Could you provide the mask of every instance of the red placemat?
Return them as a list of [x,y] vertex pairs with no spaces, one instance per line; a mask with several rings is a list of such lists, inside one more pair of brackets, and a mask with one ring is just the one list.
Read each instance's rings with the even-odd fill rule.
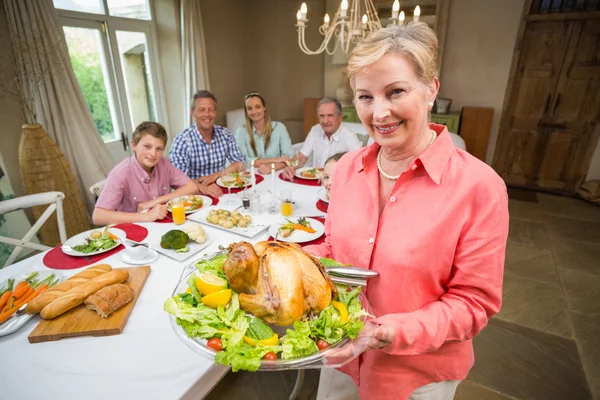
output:
[[316,208],[321,211],[327,213],[328,207],[329,204],[321,200],[318,200],[316,204]]
[[278,174],[279,178],[280,179],[284,181],[303,185],[312,186],[321,186],[320,182],[319,180],[301,179],[303,178],[294,177],[294,180],[292,181],[283,177],[283,173]]
[[[46,267],[59,270],[76,269],[97,263],[102,260],[121,250],[124,246],[120,245],[107,252],[96,255],[84,257],[76,257],[65,254],[61,249],[61,246],[58,246],[49,251],[43,258],[43,262]],[[145,227],[136,224],[128,223],[114,225],[113,227],[120,229],[126,232],[127,238],[136,241],[141,241],[146,238],[148,231]]]
[[[255,174],[256,179],[256,183],[257,185],[264,180],[264,177],[258,174]],[[243,190],[243,188],[232,188],[231,191],[231,193],[237,193]],[[222,190],[224,194],[227,194],[228,193],[228,189],[222,187]],[[253,185],[248,185],[247,188],[251,188],[252,186]]]
[[[169,223],[173,222],[171,212],[168,212],[166,218],[159,220],[154,221],[154,222],[161,223]],[[212,205],[210,206],[214,206],[218,204],[220,199],[209,196],[212,200]]]
[[[322,235],[322,236],[312,241],[299,244],[303,247],[310,245],[317,245],[323,243],[325,240],[325,234]],[[310,217],[321,222],[325,225],[325,218],[319,217]],[[271,236],[266,240],[272,241],[275,239]]]

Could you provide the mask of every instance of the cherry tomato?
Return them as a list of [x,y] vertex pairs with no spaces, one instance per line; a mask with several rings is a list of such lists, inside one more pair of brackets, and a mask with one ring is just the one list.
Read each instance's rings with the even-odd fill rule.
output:
[[324,350],[326,348],[330,346],[331,345],[327,342],[321,339],[320,338],[317,342],[317,346],[319,349],[320,350]]
[[207,345],[207,346],[217,351],[221,351],[222,349],[222,343],[221,339],[215,337],[208,340]]
[[277,355],[273,352],[269,352],[265,354],[263,358],[266,360],[272,361],[277,360]]

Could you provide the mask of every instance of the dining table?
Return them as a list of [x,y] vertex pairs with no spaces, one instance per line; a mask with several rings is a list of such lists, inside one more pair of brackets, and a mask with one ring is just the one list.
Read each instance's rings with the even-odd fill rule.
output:
[[[110,336],[83,336],[32,344],[27,338],[41,320],[38,314],[17,331],[0,338],[0,398],[13,399],[196,399],[205,397],[229,371],[228,367],[219,365],[188,348],[176,335],[170,321],[170,315],[163,310],[163,304],[172,294],[184,269],[204,256],[215,253],[222,247],[243,240],[253,243],[267,239],[269,235],[267,228],[251,238],[202,224],[212,244],[184,261],[177,261],[163,254],[150,265],[151,271],[122,333]],[[316,207],[323,187],[285,181],[276,176],[264,175],[265,179],[249,190],[260,194],[260,211],[252,215],[253,221],[267,221],[275,223],[282,218],[278,200],[274,199],[277,206],[275,214],[268,214],[274,188],[277,198],[283,189],[291,189],[294,203],[292,217],[326,217],[322,207]],[[44,263],[45,252],[27,258],[0,270],[0,282],[33,271],[50,270]],[[242,203],[240,193],[223,194],[216,207],[235,208]],[[110,264],[114,268],[131,267],[120,259],[121,250],[97,263]],[[173,222],[136,223],[151,232],[167,225],[177,228]],[[59,271],[67,278],[87,267]],[[241,213],[248,214],[247,210],[240,208]]]

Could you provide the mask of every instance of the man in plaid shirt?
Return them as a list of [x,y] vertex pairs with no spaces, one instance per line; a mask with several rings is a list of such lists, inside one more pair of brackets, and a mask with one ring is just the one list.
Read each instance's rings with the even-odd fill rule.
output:
[[[245,170],[245,157],[238,148],[234,137],[228,129],[214,124],[216,116],[217,99],[209,90],[200,90],[194,95],[191,110],[191,114],[195,120],[194,124],[175,137],[170,152],[170,158],[173,165],[202,186],[209,186],[204,190],[200,190],[214,196],[221,195],[223,191],[214,183],[221,175]],[[228,159],[232,164],[226,168]]]

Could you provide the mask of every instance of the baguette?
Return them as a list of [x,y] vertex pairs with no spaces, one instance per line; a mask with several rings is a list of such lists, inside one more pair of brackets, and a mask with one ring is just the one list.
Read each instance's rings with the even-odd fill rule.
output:
[[135,292],[131,287],[124,284],[115,284],[104,287],[84,301],[88,309],[95,311],[102,317],[105,318],[113,312],[130,302],[135,296]]
[[129,274],[126,270],[118,269],[98,276],[89,281],[71,289],[58,298],[54,300],[43,308],[40,314],[43,319],[52,319],[80,305],[90,296],[102,288],[106,286],[122,282],[128,279]]
[[25,310],[27,314],[36,314],[41,311],[44,307],[63,295],[69,290],[75,287],[85,283],[94,278],[102,274],[104,274],[112,270],[111,266],[107,264],[98,264],[82,271],[76,274],[46,291],[29,302]]

